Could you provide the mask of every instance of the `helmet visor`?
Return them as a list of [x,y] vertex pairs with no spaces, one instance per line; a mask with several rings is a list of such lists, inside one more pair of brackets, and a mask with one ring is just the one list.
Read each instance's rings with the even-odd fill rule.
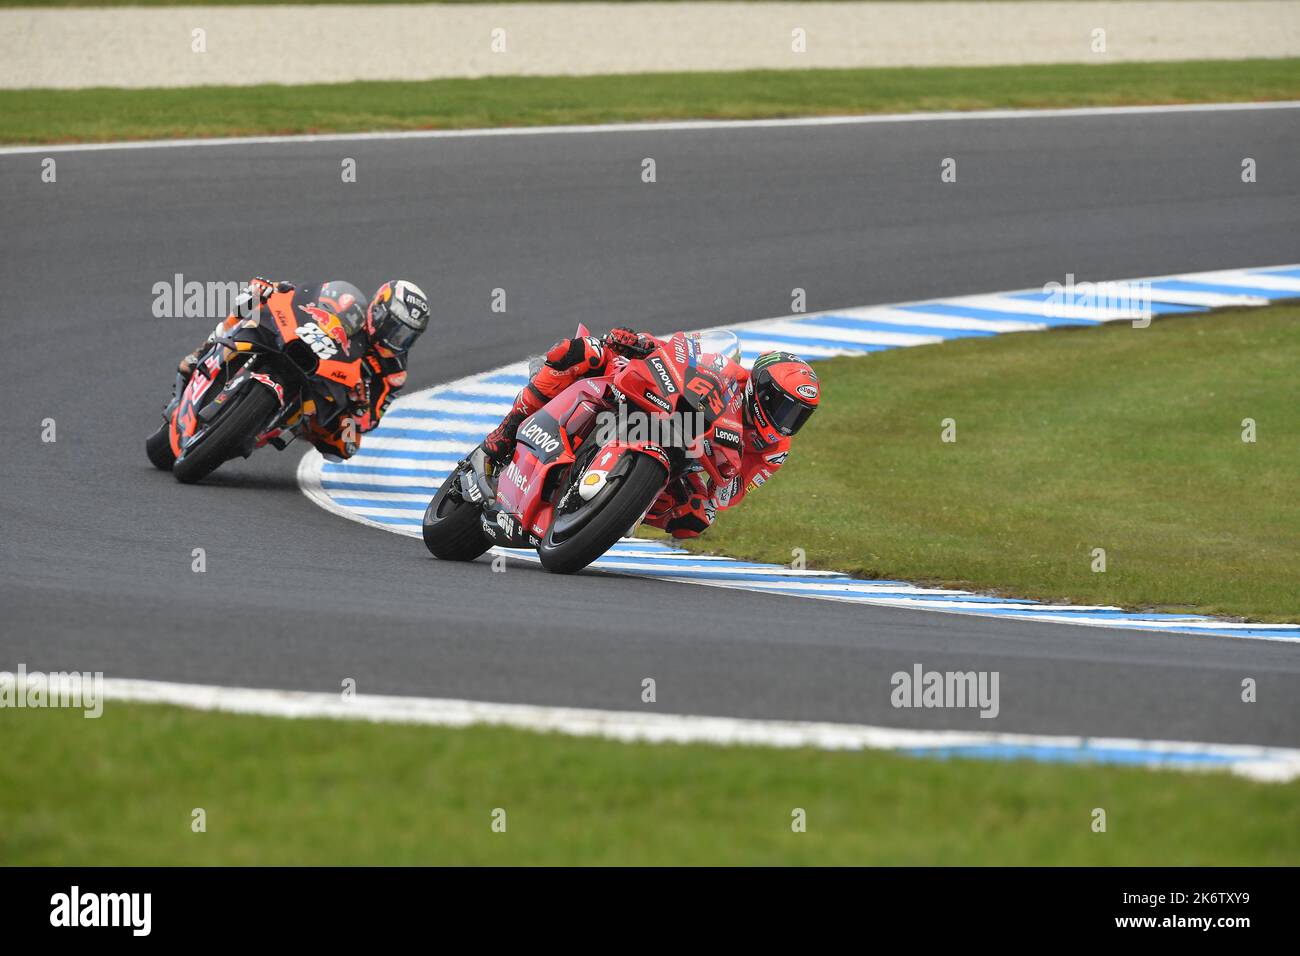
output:
[[415,328],[401,321],[390,309],[380,323],[377,332],[377,339],[384,346],[394,351],[407,351],[419,337],[423,330]]
[[786,437],[795,435],[816,409],[790,395],[770,381],[759,388],[757,399],[765,415],[778,433]]

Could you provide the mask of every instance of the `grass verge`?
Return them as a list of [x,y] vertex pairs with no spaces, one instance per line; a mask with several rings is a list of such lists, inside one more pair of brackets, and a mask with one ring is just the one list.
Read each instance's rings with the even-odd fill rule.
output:
[[[1260,784],[1223,775],[1158,774],[1132,768],[930,760],[886,754],[619,743],[501,729],[452,729],[204,713],[169,707],[110,703],[99,721],[72,711],[6,711],[1,715],[7,754],[0,771],[0,860],[9,865],[336,864],[760,864],[1293,865],[1300,861],[1300,784]],[[1091,832],[1094,807],[1107,809],[1107,833]],[[807,832],[790,830],[794,807],[807,811]],[[506,810],[506,833],[491,832],[493,809]],[[206,812],[206,833],[190,831],[195,807]]]
[[168,89],[0,90],[0,141],[13,144],[347,131],[461,128],[709,118],[750,118],[925,111],[1300,99],[1300,58],[1136,64],[693,73],[584,77],[515,77],[303,86],[203,87]]
[[[792,547],[805,547],[810,566],[1042,599],[1163,610],[1188,610],[1268,621],[1300,621],[1299,497],[1293,492],[1300,465],[1300,305],[1160,319],[1144,330],[1126,324],[966,339],[818,363],[824,399],[782,472],[733,512],[724,512],[707,537],[692,547],[759,561],[790,563]],[[956,421],[956,442],[941,442],[941,421]],[[1106,549],[1105,573],[1092,571],[1094,547]],[[1243,442],[1243,419],[1256,421],[1256,442]]]

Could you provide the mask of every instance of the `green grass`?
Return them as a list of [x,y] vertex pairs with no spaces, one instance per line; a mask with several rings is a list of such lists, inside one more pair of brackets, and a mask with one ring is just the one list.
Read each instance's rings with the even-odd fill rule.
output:
[[[860,864],[1294,865],[1300,862],[1300,784],[1259,784],[1221,774],[1193,775],[1128,768],[925,760],[874,752],[855,753],[619,743],[487,728],[465,730],[212,714],[158,706],[108,703],[102,720],[86,720],[73,711],[0,711],[6,759],[0,763],[0,862],[11,865],[340,864]],[[791,811],[798,806],[807,812],[807,833],[791,833]],[[206,810],[207,832],[191,833],[192,809]],[[1091,832],[1092,810],[1107,811],[1107,833]],[[491,813],[505,808],[507,832],[491,832]]]
[[747,118],[1020,107],[1055,107],[1300,99],[1300,58],[1290,59],[1133,64],[656,74],[590,77],[505,77],[400,83],[374,82],[309,86],[202,87],[170,89],[0,90],[0,142],[27,143],[340,131],[457,128],[708,118]]
[[[1184,609],[1270,621],[1300,621],[1300,496],[1295,492],[1300,459],[1300,307],[1290,305],[1159,320],[1143,330],[1124,323],[1100,327],[972,338],[819,363],[824,400],[781,472],[737,510],[725,512],[696,548],[788,565],[793,547],[805,547],[810,566],[1043,599],[1153,609]],[[1248,417],[1257,422],[1257,443],[1243,443],[1241,422]],[[941,442],[941,421],[955,419],[957,442]],[[1093,548],[1106,549],[1106,572],[1091,571]]]

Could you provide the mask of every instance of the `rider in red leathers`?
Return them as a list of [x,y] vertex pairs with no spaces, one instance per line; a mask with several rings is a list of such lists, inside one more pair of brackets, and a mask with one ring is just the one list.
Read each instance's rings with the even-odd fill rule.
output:
[[[644,523],[666,530],[676,538],[696,537],[712,525],[717,509],[735,507],[749,491],[765,483],[781,467],[789,453],[790,439],[818,407],[820,392],[817,377],[807,363],[790,353],[768,352],[758,356],[750,372],[736,366],[732,371],[744,392],[742,459],[738,474],[724,487],[710,488],[701,469],[688,471],[664,491],[648,512]],[[544,364],[518,394],[510,412],[481,444],[486,456],[499,465],[512,458],[518,425],[578,378],[608,375],[619,356],[642,357],[654,348],[654,337],[625,328],[615,328],[602,338],[588,336],[560,340],[546,354]]]

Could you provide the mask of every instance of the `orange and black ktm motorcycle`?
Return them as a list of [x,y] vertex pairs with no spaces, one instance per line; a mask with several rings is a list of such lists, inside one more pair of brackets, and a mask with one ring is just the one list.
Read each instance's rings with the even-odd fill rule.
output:
[[245,319],[215,338],[187,381],[178,373],[172,400],[163,411],[164,424],[145,441],[148,458],[159,469],[170,470],[180,483],[196,483],[230,459],[247,456],[268,443],[280,450],[300,434],[309,419],[328,430],[350,411],[352,395],[362,387],[361,360],[366,348],[357,310],[339,309],[333,299],[322,303],[319,284],[272,294]]

